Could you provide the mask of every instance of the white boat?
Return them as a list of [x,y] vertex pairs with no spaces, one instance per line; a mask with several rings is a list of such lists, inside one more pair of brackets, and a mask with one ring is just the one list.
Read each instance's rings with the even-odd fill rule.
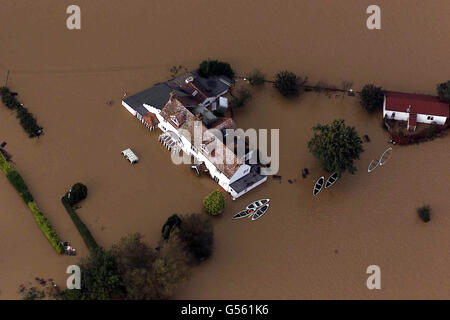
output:
[[262,200],[258,200],[248,205],[246,209],[257,209],[262,206],[268,203],[269,203],[270,199],[260,199]]
[[324,176],[321,176],[316,182],[313,189],[313,195],[316,196],[319,194],[323,187],[325,179]]
[[[378,161],[376,160],[372,160],[368,167],[368,173],[370,173],[377,168],[380,163],[378,159]],[[375,162],[377,163],[374,163]]]
[[381,166],[385,164],[389,161],[392,156],[392,147],[389,147],[382,155],[380,158],[379,163],[380,167]]
[[236,214],[231,218],[234,219],[239,219],[244,218],[250,216],[254,214],[256,210],[254,209],[246,209]]
[[256,211],[252,216],[252,221],[254,221],[260,218],[266,213],[269,208],[269,203],[266,204],[262,206],[258,209]]
[[325,184],[325,189],[331,187],[339,178],[339,173],[336,172],[332,174],[327,180]]

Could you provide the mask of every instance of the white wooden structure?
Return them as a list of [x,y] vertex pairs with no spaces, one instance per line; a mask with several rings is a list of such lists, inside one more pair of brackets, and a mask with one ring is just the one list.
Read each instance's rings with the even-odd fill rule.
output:
[[124,157],[132,164],[138,163],[139,159],[133,151],[129,148],[127,149],[126,149],[121,152]]

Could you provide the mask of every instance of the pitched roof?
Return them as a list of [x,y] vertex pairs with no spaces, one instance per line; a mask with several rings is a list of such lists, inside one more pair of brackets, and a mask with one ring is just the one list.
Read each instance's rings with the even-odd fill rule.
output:
[[[207,128],[202,122],[198,120],[196,116],[189,112],[179,100],[178,101],[174,95],[162,109],[160,115],[167,121],[174,123],[171,119],[172,116],[182,113],[185,115],[185,120],[178,128],[180,134],[184,135],[189,141],[194,144],[194,132],[202,132],[202,143],[207,142],[208,147],[206,151],[201,151],[201,146],[196,146],[214,165],[219,171],[223,172],[226,177],[231,178],[237,170],[243,163],[242,159],[238,159],[234,153],[220,140],[212,133]],[[214,150],[211,150],[211,146],[214,146]],[[221,149],[222,154],[219,153]]]
[[143,120],[151,127],[152,127],[156,126],[159,122],[155,114],[149,112],[143,116]]
[[385,92],[386,102],[386,110],[402,112],[407,112],[408,108],[411,113],[439,116],[445,117],[449,117],[450,111],[449,112],[450,104],[440,101],[438,97],[428,95],[416,94],[403,93],[387,91]]
[[158,109],[162,109],[169,99],[169,95],[171,91],[170,87],[165,83],[159,83],[152,87],[122,100],[141,115],[145,115],[148,111],[143,105],[144,103],[154,107]]

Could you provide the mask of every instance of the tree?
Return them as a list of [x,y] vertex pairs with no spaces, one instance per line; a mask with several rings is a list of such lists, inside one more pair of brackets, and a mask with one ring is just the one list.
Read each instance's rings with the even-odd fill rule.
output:
[[82,258],[80,265],[81,275],[81,289],[66,289],[64,292],[65,299],[72,300],[108,300],[116,298],[121,298],[125,296],[125,289],[119,275],[117,262],[112,254],[106,251],[100,249],[91,253],[87,259]]
[[173,214],[173,215],[169,217],[164,225],[163,224],[162,231],[162,238],[165,240],[169,239],[170,235],[177,229],[178,229],[181,223],[181,219],[177,214]]
[[186,247],[188,251],[197,262],[203,261],[211,256],[213,250],[214,236],[213,226],[209,217],[203,214],[190,214],[192,215],[183,216],[182,221],[178,235],[180,240]]
[[115,257],[118,267],[118,274],[121,278],[124,284],[126,292],[126,298],[132,300],[140,300],[153,299],[158,295],[153,282],[152,265],[156,258],[157,254],[147,245],[142,240],[142,235],[136,233],[123,238],[111,248],[111,254]]
[[240,88],[235,95],[234,94],[232,98],[230,101],[230,107],[233,108],[238,108],[242,107],[248,103],[251,100],[252,96],[250,92],[244,88]]
[[363,88],[360,94],[360,104],[369,112],[374,112],[378,110],[382,109],[384,101],[384,92],[381,87],[376,87],[375,85],[371,84],[366,84]]
[[87,187],[81,183],[76,183],[76,184],[72,186],[71,190],[68,195],[67,198],[69,202],[69,204],[73,206],[74,205],[79,202],[83,200],[87,197],[88,191]]
[[445,102],[450,103],[450,79],[449,81],[442,83],[438,84],[437,87],[438,94],[441,101]]
[[154,299],[167,299],[172,296],[176,288],[188,278],[189,271],[188,262],[188,257],[179,239],[175,234],[169,240],[161,243],[158,255],[152,266],[151,272],[153,281],[152,283],[154,288]]
[[277,73],[275,81],[272,86],[277,89],[283,96],[288,97],[296,97],[300,95],[301,91],[301,86],[305,84],[306,80],[299,77],[295,74],[291,72],[287,71],[281,71]]
[[362,145],[362,140],[358,135],[354,127],[345,126],[344,120],[335,120],[330,124],[313,126],[314,136],[307,144],[310,151],[318,160],[323,169],[329,172],[336,172],[341,173],[347,170],[352,174],[357,170],[353,165],[353,159],[359,159],[360,153],[364,151]]
[[229,63],[224,62],[217,60],[206,60],[202,61],[199,67],[200,67],[200,71],[201,75],[205,77],[222,75],[232,79],[234,78],[235,74]]
[[245,77],[249,80],[249,83],[253,86],[259,86],[264,84],[265,82],[265,75],[261,73],[258,69],[256,69],[254,70]]
[[222,193],[219,189],[216,189],[207,196],[205,197],[203,202],[205,208],[208,213],[215,216],[220,214],[223,212],[225,205],[225,201],[224,197]]

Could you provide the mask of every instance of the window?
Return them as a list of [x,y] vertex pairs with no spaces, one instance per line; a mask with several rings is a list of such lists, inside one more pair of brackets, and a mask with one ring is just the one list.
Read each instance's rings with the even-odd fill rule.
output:
[[432,116],[427,116],[427,120],[434,120],[434,117]]
[[395,118],[395,112],[392,112],[391,117],[394,118]]

